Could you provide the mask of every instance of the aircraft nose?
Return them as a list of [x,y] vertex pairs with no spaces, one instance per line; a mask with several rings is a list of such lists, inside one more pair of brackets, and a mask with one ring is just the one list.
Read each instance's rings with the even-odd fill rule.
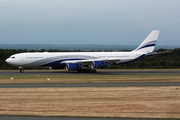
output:
[[5,60],[7,63],[12,64],[12,60],[10,60],[9,58]]
[[9,58],[5,60],[8,64],[15,65],[16,65],[16,61],[13,59]]
[[9,59],[4,60],[8,63],[9,63]]

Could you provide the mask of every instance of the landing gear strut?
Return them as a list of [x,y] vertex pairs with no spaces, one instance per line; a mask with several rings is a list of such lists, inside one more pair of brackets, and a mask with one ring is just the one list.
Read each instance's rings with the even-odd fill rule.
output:
[[22,66],[18,67],[20,68],[20,73],[24,73],[24,70]]

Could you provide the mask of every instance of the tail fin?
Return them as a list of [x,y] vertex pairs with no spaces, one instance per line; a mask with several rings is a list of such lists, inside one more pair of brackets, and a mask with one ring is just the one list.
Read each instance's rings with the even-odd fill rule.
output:
[[155,47],[156,42],[160,31],[158,30],[153,30],[145,40],[141,43],[139,47],[132,51],[138,51],[139,52],[146,53],[153,52]]

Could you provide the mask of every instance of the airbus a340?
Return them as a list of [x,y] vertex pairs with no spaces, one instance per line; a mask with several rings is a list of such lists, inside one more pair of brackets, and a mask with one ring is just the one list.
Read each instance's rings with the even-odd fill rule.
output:
[[161,53],[154,52],[155,45],[159,34],[159,30],[153,30],[145,40],[134,50],[130,52],[42,52],[36,53],[38,52],[32,53],[21,53],[10,56],[6,61],[8,64],[19,66],[21,74],[22,73],[24,72],[23,67],[28,67],[49,66],[52,69],[62,69],[67,68],[65,69],[69,71],[86,72],[96,72],[96,69],[104,69],[108,67],[108,66],[124,64],[130,62],[136,61],[147,57],[153,55],[157,54],[166,53],[167,52],[159,52]]

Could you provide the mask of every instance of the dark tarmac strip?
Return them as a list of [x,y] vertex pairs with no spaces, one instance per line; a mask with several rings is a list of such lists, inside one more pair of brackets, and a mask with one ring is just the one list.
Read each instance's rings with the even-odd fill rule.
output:
[[[140,119],[126,118],[82,118],[74,117],[76,118],[66,117],[27,117],[21,116],[23,117],[19,116],[0,116],[0,120],[161,120],[159,119]],[[165,120],[169,120],[167,119],[162,119]]]
[[17,70],[18,71],[0,71],[0,76],[17,76],[15,75],[19,76],[26,75],[24,76],[29,75],[180,75],[180,70],[151,70],[145,71],[141,70],[133,71],[120,71],[122,70],[118,71],[113,70],[111,71],[105,71],[97,70],[97,73],[79,73],[75,72],[61,71],[52,70],[42,71],[41,70],[37,71],[28,71],[28,70],[23,73],[21,73]]
[[59,87],[61,88],[66,87],[153,87],[170,86],[180,86],[180,82],[176,82],[178,83],[64,83],[48,84],[0,84],[0,88],[43,88],[48,87],[46,88]]

